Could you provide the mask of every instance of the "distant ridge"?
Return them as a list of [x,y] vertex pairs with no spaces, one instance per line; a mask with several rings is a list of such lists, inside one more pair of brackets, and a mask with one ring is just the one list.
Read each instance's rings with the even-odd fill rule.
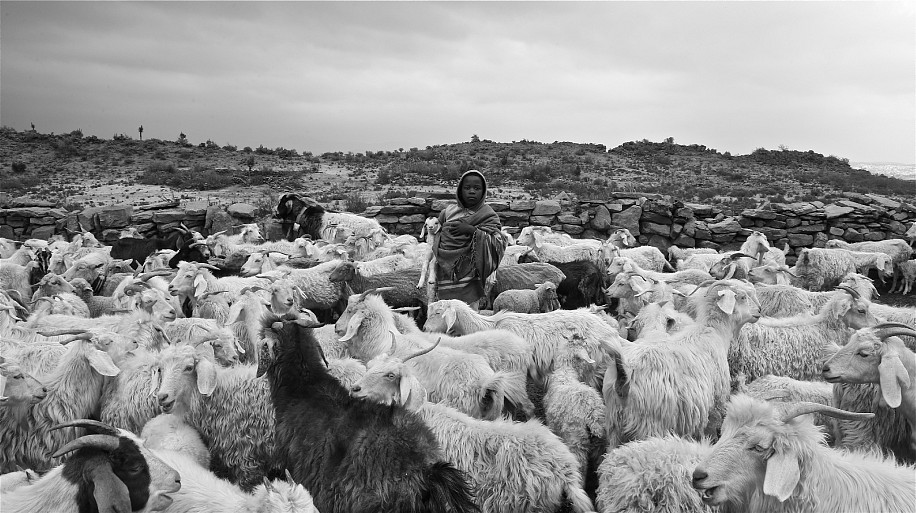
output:
[[850,162],[850,167],[857,169],[864,169],[872,173],[893,177],[905,180],[916,180],[916,164],[908,164],[892,162]]

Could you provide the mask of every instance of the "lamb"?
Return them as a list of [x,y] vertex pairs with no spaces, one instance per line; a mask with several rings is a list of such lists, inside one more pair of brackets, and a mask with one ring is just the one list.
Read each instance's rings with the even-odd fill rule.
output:
[[436,281],[436,266],[437,264],[435,252],[438,246],[438,242],[441,226],[437,217],[430,217],[425,220],[420,236],[425,239],[429,247],[429,251],[425,258],[423,258],[420,276],[416,286],[419,289],[427,290],[427,304],[434,300],[434,285]]
[[897,292],[904,295],[909,294],[913,288],[914,282],[916,282],[916,260],[910,260],[900,263],[898,266],[901,276],[896,289],[892,289],[891,292]]
[[554,512],[561,505],[564,492],[572,500],[573,511],[590,511],[594,508],[582,488],[582,477],[571,452],[555,434],[535,420],[522,423],[504,420],[481,421],[445,405],[427,402],[425,389],[406,364],[415,354],[399,358],[383,354],[370,361],[366,375],[350,389],[354,396],[385,405],[397,404],[417,413],[432,431],[442,448],[445,458],[468,476],[483,512]]
[[210,456],[209,451],[197,431],[185,422],[179,414],[163,413],[149,420],[144,426],[140,436],[146,448],[158,451],[166,450],[179,452],[186,457],[191,459],[202,468],[208,469],[210,465]]
[[916,354],[902,343],[899,335],[916,335],[916,329],[907,325],[896,323],[883,323],[873,327],[860,329],[823,366],[823,378],[830,383],[849,383],[853,384],[874,383],[879,384],[881,397],[888,407],[898,409],[898,414],[906,419],[909,429],[908,450],[899,452],[898,458],[905,457],[916,453]]
[[79,511],[158,511],[168,508],[172,501],[170,495],[182,487],[180,474],[150,452],[134,434],[92,420],[79,419],[55,425],[50,429],[85,428],[95,433],[77,438],[55,449],[52,457],[57,458],[73,453],[62,465],[57,466],[34,483],[3,494],[3,510],[7,513],[23,513],[39,511],[51,513],[61,513]]
[[697,323],[671,335],[656,332],[640,344],[626,344],[623,349],[624,367],[629,378],[626,388],[621,389],[612,381],[605,379],[603,389],[607,411],[607,430],[610,449],[618,446],[617,440],[627,441],[674,434],[698,439],[705,433],[714,434],[719,425],[730,390],[729,381],[728,350],[742,326],[759,319],[759,308],[752,285],[735,280],[719,280],[710,285],[696,301],[698,305]]
[[[494,372],[483,356],[449,348],[442,348],[437,354],[414,360],[411,365],[420,380],[431,393],[434,401],[447,404],[477,418],[494,419],[501,415],[504,398],[518,407],[528,401],[523,382],[511,378],[520,376],[503,372]],[[378,295],[362,296],[352,299],[346,310],[334,326],[341,341],[349,341],[349,353],[366,363],[383,352],[393,355],[400,355],[406,352],[414,352],[425,343],[425,338],[399,334],[396,330],[392,312]]]
[[[622,229],[612,234],[602,248],[602,252],[603,258],[599,263],[607,264],[613,257],[621,256],[630,258],[638,264],[643,269],[659,272],[666,270],[674,270],[668,262],[662,252],[657,248],[653,246],[634,246],[635,240],[628,230]],[[621,232],[627,232],[622,235]]]
[[493,302],[493,310],[497,312],[503,310],[507,310],[522,313],[543,313],[555,310],[560,307],[557,295],[557,290],[556,285],[552,282],[549,281],[539,284],[535,290],[508,290],[501,293]]
[[[307,326],[302,326],[295,315],[288,314],[283,317],[271,315],[264,320],[265,332],[276,338],[272,354],[265,350],[261,357],[258,376],[266,374],[276,417],[276,465],[289,469],[293,478],[309,490],[318,509],[325,513],[391,511],[479,511],[471,499],[471,491],[464,474],[440,458],[440,448],[433,434],[417,415],[399,407],[393,408],[354,398],[327,371],[321,358],[318,345]],[[311,440],[309,444],[297,443],[301,439]],[[326,452],[325,447],[334,447],[334,452]]]
[[598,469],[599,483],[596,502],[600,511],[611,512],[694,513],[713,513],[720,510],[716,507],[705,505],[691,485],[691,475],[694,468],[712,451],[712,446],[708,440],[695,441],[671,435],[627,443],[608,453]]
[[97,413],[104,377],[117,375],[120,371],[109,355],[94,344],[89,336],[75,336],[65,342],[72,344],[49,379],[45,381],[48,392],[46,398],[33,406],[21,425],[0,424],[0,434],[5,441],[2,446],[3,456],[0,460],[0,474],[15,470],[16,465],[43,471],[52,465],[50,455],[54,450],[75,438],[71,431],[55,431],[51,427],[65,419],[84,418]]
[[784,318],[761,318],[754,324],[743,327],[729,350],[728,359],[733,377],[743,373],[749,382],[768,374],[785,376],[801,380],[810,380],[818,378],[827,353],[835,342],[846,337],[846,328],[856,329],[876,324],[875,318],[869,311],[870,303],[852,289],[843,287],[844,293],[838,293],[817,315],[805,314]]
[[839,418],[868,418],[873,414],[852,413],[815,403],[796,403],[788,406],[756,400],[739,394],[731,400],[723,429],[723,434],[710,453],[693,471],[693,485],[702,495],[704,503],[714,505],[727,503],[742,504],[751,512],[868,511],[910,511],[916,502],[915,468],[898,466],[887,460],[864,453],[838,451],[825,446],[822,432],[808,420],[800,417],[807,413],[820,412]]
[[[619,352],[621,340],[615,328],[586,309],[562,310],[539,314],[522,314],[503,311],[490,316],[484,316],[475,312],[466,304],[457,300],[439,300],[428,307],[428,317],[424,328],[428,331],[447,333],[455,335],[464,335],[490,329],[506,329],[527,340],[532,347],[533,360],[528,374],[542,384],[571,337],[577,334],[585,340],[588,354],[603,371],[605,367],[620,369],[621,361]],[[620,375],[618,379],[623,380],[626,376]]]
[[520,289],[534,289],[539,284],[549,281],[556,283],[562,283],[566,275],[555,266],[547,263],[536,262],[499,266],[487,279],[485,287],[485,292],[491,304],[499,294],[507,290]]
[[265,481],[257,486],[250,495],[224,480],[220,479],[185,454],[175,450],[152,450],[154,454],[179,472],[182,478],[182,488],[171,495],[173,502],[168,508],[168,512],[195,513],[241,513],[246,512],[269,513],[318,513],[309,494],[302,485],[294,483],[288,476],[286,481],[281,480]]

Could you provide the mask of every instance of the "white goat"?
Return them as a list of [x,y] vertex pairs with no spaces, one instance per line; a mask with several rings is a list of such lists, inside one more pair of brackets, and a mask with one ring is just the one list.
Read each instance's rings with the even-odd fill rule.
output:
[[425,239],[429,247],[429,252],[422,261],[420,278],[416,286],[419,289],[426,287],[428,298],[427,303],[431,303],[434,299],[435,293],[435,284],[437,279],[436,272],[437,263],[435,253],[438,243],[441,227],[437,217],[428,217],[424,223],[420,236]]

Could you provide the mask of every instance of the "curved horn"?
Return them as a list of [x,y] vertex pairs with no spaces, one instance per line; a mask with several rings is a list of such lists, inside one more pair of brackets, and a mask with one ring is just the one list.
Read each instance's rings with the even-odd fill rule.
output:
[[892,336],[905,336],[916,337],[916,328],[903,323],[890,322],[888,323],[883,323],[879,324],[873,328],[880,339],[885,339]]
[[211,264],[205,263],[197,263],[198,268],[203,268],[211,270],[220,271],[221,269]]
[[391,311],[398,313],[401,313],[415,311],[419,310],[422,307],[416,306],[412,306],[414,307],[405,307],[391,308]]
[[838,290],[843,290],[850,294],[853,298],[857,300],[860,299],[860,295],[857,291],[850,287],[846,285],[839,285],[835,288]]
[[105,434],[94,434],[84,436],[70,442],[51,455],[56,458],[77,450],[83,448],[94,448],[103,450],[109,452],[117,450],[120,445],[120,439],[116,436]]
[[124,293],[129,296],[133,296],[136,293],[140,293],[149,288],[149,285],[142,282],[137,282],[126,286],[123,290]]
[[216,232],[211,234],[211,237],[213,237],[224,234],[225,233],[229,230],[227,229],[228,230],[224,230]]
[[187,230],[181,226],[170,227],[170,231],[178,231],[187,234],[188,232],[188,230]]
[[257,278],[266,279],[273,283],[274,283],[281,278],[274,276],[266,275],[262,274],[259,274],[255,276]]
[[798,416],[810,413],[818,413],[845,420],[857,420],[868,419],[874,417],[875,413],[861,413],[851,412],[830,406],[812,402],[799,402],[793,403],[782,409],[778,417],[784,423]]
[[740,258],[756,258],[740,252],[730,254],[728,258],[734,261]]
[[100,421],[89,419],[75,419],[75,420],[64,422],[49,428],[49,431],[70,427],[80,427],[94,430],[102,434],[114,436],[120,436],[120,431],[116,428]]
[[718,280],[706,280],[697,285],[696,288],[689,294],[687,294],[687,296],[691,296],[692,295],[698,290],[701,288],[706,287],[716,282]]
[[441,341],[441,337],[438,337],[435,343],[431,347],[421,350],[420,351],[410,355],[403,359],[402,362],[405,362],[411,359],[422,355],[428,353],[437,347]]
[[146,283],[153,277],[160,276],[170,275],[172,271],[166,270],[155,270],[157,271],[152,271],[141,274],[138,278],[141,282]]
[[180,226],[188,232],[192,231],[182,222],[180,222]]
[[376,294],[380,295],[384,292],[394,290],[394,287],[379,287],[364,291],[358,298],[357,300],[360,301],[370,294]]
[[284,470],[286,471],[285,472],[286,480],[291,484],[297,483],[296,482],[293,478],[288,468]]
[[208,245],[204,242],[202,241],[198,241],[193,243],[188,246],[189,248],[193,248],[202,246],[206,246]]
[[[210,291],[203,293],[199,299],[199,300],[203,300],[209,296],[228,292],[227,290],[218,290],[216,291]],[[240,295],[243,295],[245,291],[249,290],[249,288],[245,288],[240,291]]]
[[153,329],[157,331],[162,337],[168,345],[172,345],[172,342],[170,338],[162,327],[157,324],[152,324]]
[[85,332],[80,334],[72,336],[66,339],[60,341],[60,344],[66,345],[77,340],[86,340],[88,341],[92,339],[93,334],[89,332]]

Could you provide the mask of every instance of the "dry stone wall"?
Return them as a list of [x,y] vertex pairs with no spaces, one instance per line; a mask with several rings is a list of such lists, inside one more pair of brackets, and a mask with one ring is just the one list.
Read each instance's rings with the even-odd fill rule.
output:
[[[790,246],[789,263],[802,247],[823,247],[828,239],[841,239],[853,242],[903,237],[907,229],[916,219],[916,206],[877,195],[848,193],[840,200],[827,204],[818,201],[785,204],[775,203],[729,216],[716,206],[681,202],[663,194],[617,193],[604,200],[573,200],[565,198],[540,200],[496,200],[489,202],[511,234],[518,233],[522,227],[531,225],[548,226],[576,237],[604,239],[616,228],[627,228],[644,244],[666,250],[672,243],[682,247],[706,247],[721,250],[735,249],[755,230],[763,233],[779,248]],[[123,228],[134,225],[144,236],[162,236],[181,223],[206,233],[229,229],[244,223],[261,222],[264,234],[273,239],[281,237],[280,225],[268,219],[255,219],[256,209],[252,204],[238,203],[226,207],[199,201],[180,206],[177,202],[138,207],[123,205],[87,208],[78,212],[68,212],[47,202],[14,203],[0,209],[0,236],[13,239],[40,238],[88,229],[103,241],[115,240]],[[390,233],[419,235],[425,217],[437,214],[454,200],[440,197],[424,198],[393,198],[387,204],[369,207],[362,215],[377,219]]]

